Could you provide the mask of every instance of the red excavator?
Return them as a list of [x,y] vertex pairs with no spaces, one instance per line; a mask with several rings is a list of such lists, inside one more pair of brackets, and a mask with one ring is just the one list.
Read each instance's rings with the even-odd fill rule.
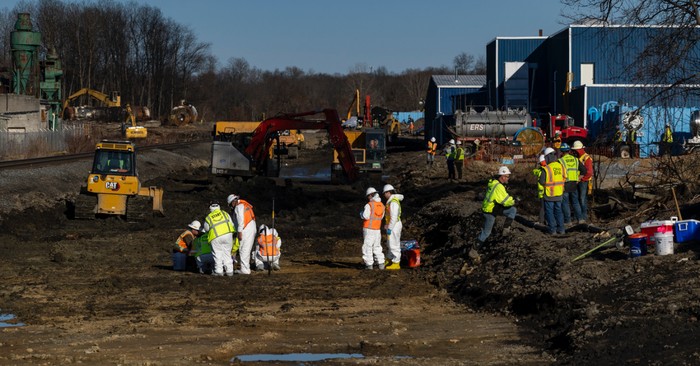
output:
[[[270,149],[275,141],[279,141],[278,132],[288,130],[316,130],[323,129],[328,131],[329,139],[338,155],[338,160],[347,179],[352,182],[358,178],[358,170],[351,146],[343,130],[337,111],[333,109],[325,109],[321,111],[313,111],[295,114],[288,114],[266,119],[250,134],[235,134],[227,141],[212,141],[212,173],[218,175],[227,175],[250,176],[257,174],[274,175],[279,174],[279,166],[275,167],[270,160]],[[322,114],[326,117],[323,121],[303,119],[304,117]]]

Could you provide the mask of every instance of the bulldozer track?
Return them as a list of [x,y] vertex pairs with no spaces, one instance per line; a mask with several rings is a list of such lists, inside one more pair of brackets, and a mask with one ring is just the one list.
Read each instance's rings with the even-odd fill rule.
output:
[[[18,160],[0,161],[0,170],[5,169],[31,168],[49,165],[86,159],[92,159],[94,156],[94,151],[91,152],[66,155],[53,156]],[[198,140],[194,141],[173,143],[142,146],[137,147],[139,151],[143,151],[155,149],[173,149],[186,147],[193,144],[206,142],[210,142],[210,140]]]

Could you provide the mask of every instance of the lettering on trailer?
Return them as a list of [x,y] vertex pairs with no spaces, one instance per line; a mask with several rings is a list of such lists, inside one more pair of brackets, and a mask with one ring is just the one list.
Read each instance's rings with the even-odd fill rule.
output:
[[484,131],[485,129],[485,125],[483,124],[469,124],[469,125],[468,129],[472,131]]

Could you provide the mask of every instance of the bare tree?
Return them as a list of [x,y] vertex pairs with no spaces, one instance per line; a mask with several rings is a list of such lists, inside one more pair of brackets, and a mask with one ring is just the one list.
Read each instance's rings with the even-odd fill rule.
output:
[[454,68],[459,72],[466,74],[472,70],[472,65],[474,62],[474,56],[465,52],[456,55],[453,61]]

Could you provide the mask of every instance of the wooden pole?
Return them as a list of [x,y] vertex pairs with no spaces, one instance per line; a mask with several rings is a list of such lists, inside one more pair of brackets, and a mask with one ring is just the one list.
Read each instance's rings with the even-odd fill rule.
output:
[[672,192],[676,208],[679,220],[683,220],[682,217],[679,207],[674,187],[671,187]]

